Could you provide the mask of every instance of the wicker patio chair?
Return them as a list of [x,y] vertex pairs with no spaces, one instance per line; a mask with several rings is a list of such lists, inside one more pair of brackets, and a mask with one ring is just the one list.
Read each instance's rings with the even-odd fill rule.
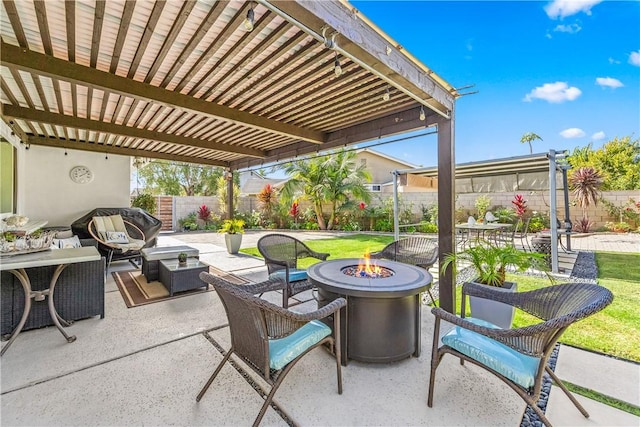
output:
[[[231,338],[231,347],[197,396],[196,401],[199,402],[232,353],[263,378],[272,387],[253,425],[257,426],[261,421],[275,394],[285,377],[299,360],[311,350],[324,344],[328,344],[335,355],[338,389],[338,393],[342,395],[342,386],[340,336],[340,309],[346,306],[346,299],[339,298],[311,313],[296,313],[280,307],[254,295],[284,288],[286,283],[279,279],[251,285],[237,286],[219,277],[206,273],[201,273],[200,278],[214,287],[221,299],[227,315]],[[319,319],[333,318],[333,330]]]
[[301,292],[313,288],[312,283],[307,280],[307,273],[305,269],[298,269],[298,260],[310,257],[325,261],[330,255],[327,253],[322,253],[314,251],[297,239],[287,235],[274,233],[265,235],[258,240],[257,245],[258,249],[265,261],[268,271],[270,279],[283,278],[287,285],[283,290],[283,307],[288,309],[288,302],[289,298]]
[[[570,283],[550,286],[528,292],[514,293],[505,293],[496,288],[467,282],[463,287],[463,295],[461,311],[464,315],[466,295],[496,300],[520,309],[542,320],[538,324],[512,329],[502,329],[488,322],[479,319],[458,317],[439,308],[433,308],[432,313],[436,316],[435,323],[428,400],[428,406],[432,408],[436,370],[444,354],[449,353],[460,358],[461,364],[466,360],[491,372],[513,389],[535,412],[546,426],[552,426],[537,404],[540,396],[544,372],[548,373],[553,380],[586,418],[590,416],[548,366],[547,361],[559,338],[570,325],[603,309],[613,301],[613,295],[609,290],[599,285],[584,283]],[[439,339],[441,320],[457,325],[449,332]]]
[[141,260],[141,249],[145,246],[146,242],[144,232],[138,227],[132,223],[123,219],[121,215],[111,215],[107,216],[96,216],[89,222],[87,227],[90,234],[98,243],[98,250],[105,255],[107,259],[107,269],[108,269],[114,255],[117,255],[118,259],[129,259],[136,268],[133,259]]
[[[431,268],[438,259],[438,243],[437,239],[419,236],[415,236],[398,240],[391,243],[384,247],[381,251],[370,254],[371,259],[385,259],[413,265],[426,269]],[[435,306],[435,299],[431,291],[431,285],[428,286],[427,291]]]
[[531,251],[531,247],[528,241],[527,235],[531,218],[527,218],[526,220],[519,219],[516,225],[514,237],[514,242],[516,238],[520,240],[523,250],[527,251]]

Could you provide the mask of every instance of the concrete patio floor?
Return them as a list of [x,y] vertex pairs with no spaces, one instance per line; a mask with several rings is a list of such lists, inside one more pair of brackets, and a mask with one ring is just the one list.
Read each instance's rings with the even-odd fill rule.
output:
[[[215,292],[207,292],[127,309],[111,275],[107,274],[105,319],[94,318],[76,322],[68,329],[78,340],[69,345],[53,327],[23,332],[1,360],[1,402],[0,422],[2,426],[35,425],[247,425],[252,423],[264,398],[252,387],[238,370],[227,364],[200,403],[195,403],[195,396],[222,357],[214,343],[225,349],[229,348],[229,335],[223,308]],[[492,376],[469,364],[461,366],[455,358],[446,356],[438,370],[433,409],[426,406],[433,324],[429,307],[424,307],[422,319],[422,353],[420,357],[382,365],[351,362],[343,369],[344,393],[337,395],[334,359],[323,349],[315,350],[300,362],[289,375],[274,398],[279,411],[269,408],[262,425],[286,425],[288,421],[301,425],[520,425],[525,405],[517,395]],[[640,365],[561,345],[556,373],[563,379],[640,406]],[[161,235],[160,246],[184,243],[200,248],[202,261],[255,281],[267,277],[263,261],[244,255],[228,255],[218,234]],[[640,425],[638,417],[578,396],[592,417],[586,420],[559,389],[552,387],[546,414],[555,425],[607,426],[614,425]],[[253,246],[261,233],[246,233],[242,246]],[[113,263],[112,270],[128,270],[130,263]],[[304,239],[327,237],[322,233],[307,233]],[[297,306],[300,310],[309,309],[311,301]],[[638,239],[629,243],[631,250],[640,243]],[[269,390],[263,382],[254,379],[265,390]]]

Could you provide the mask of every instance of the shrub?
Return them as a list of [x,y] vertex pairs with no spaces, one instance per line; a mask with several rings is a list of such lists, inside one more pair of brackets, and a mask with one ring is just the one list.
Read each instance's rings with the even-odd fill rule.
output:
[[477,210],[478,219],[483,219],[491,203],[491,198],[485,195],[481,195],[476,198],[475,202],[475,206]]
[[418,226],[418,231],[424,233],[437,233],[438,231],[438,227],[435,223],[429,222],[421,222],[419,228]]
[[549,227],[549,220],[544,214],[534,211],[530,221],[528,232],[531,233],[536,233],[540,231]]
[[628,232],[632,229],[631,228],[629,224],[625,222],[607,222],[605,223],[605,227],[608,231],[619,232]]
[[133,207],[137,207],[142,209],[153,215],[156,211],[156,198],[150,194],[146,193],[143,193],[138,195],[132,200],[131,205]]
[[196,220],[197,216],[196,212],[192,212],[185,217],[178,220],[178,223],[180,227],[183,231],[188,231],[197,230],[198,226]]
[[587,217],[584,217],[576,222],[573,227],[575,231],[582,233],[588,233],[593,226],[594,224]]
[[377,220],[374,226],[374,231],[379,231],[388,232],[393,231],[393,223],[390,221],[386,219],[381,219]]

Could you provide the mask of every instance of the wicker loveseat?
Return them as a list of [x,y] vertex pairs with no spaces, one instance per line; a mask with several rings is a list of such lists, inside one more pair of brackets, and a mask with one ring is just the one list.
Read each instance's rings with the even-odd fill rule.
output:
[[[73,264],[64,269],[58,280],[55,291],[54,300],[57,311],[64,320],[78,320],[96,316],[104,319],[105,311],[104,307],[105,289],[105,259],[103,256],[100,260]],[[3,336],[11,333],[19,323],[24,307],[24,291],[18,279],[11,273],[4,271],[0,275],[0,332]],[[47,304],[48,297],[41,301],[32,301],[32,308],[23,330],[33,329],[53,325]],[[56,266],[45,266],[26,269],[34,291],[48,288]]]

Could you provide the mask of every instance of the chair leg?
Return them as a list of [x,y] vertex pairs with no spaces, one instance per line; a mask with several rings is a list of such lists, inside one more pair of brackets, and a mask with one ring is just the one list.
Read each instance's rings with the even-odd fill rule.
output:
[[435,379],[435,373],[441,357],[442,357],[439,353],[439,345],[440,337],[439,339],[440,329],[440,318],[436,317],[434,328],[434,333],[432,347],[432,352],[431,367],[429,384],[428,397],[428,407],[433,407],[433,398]]
[[113,250],[109,250],[109,252],[107,256],[106,269],[107,270],[109,269],[112,259],[113,254]]
[[431,287],[427,288],[427,291],[431,299],[434,306],[435,307],[437,307],[436,301],[431,291]]
[[291,293],[289,289],[290,286],[287,282],[287,285],[283,287],[282,294],[283,292],[283,300],[282,307],[286,309],[288,309],[288,304],[289,296]]
[[342,381],[341,364],[342,364],[341,357],[341,345],[340,338],[341,340],[340,330],[341,326],[340,317],[340,313],[338,310],[334,315],[334,332],[335,330],[333,343],[336,362],[337,371],[338,393],[342,395]]
[[196,402],[199,402],[206,392],[220,371],[223,366],[229,358],[233,351],[233,348],[231,348],[224,357],[213,373],[196,398]]
[[563,383],[547,365],[545,367],[546,372],[550,375],[552,379],[563,391],[572,402],[583,415],[585,418],[589,418],[589,414],[573,395],[566,387]]

